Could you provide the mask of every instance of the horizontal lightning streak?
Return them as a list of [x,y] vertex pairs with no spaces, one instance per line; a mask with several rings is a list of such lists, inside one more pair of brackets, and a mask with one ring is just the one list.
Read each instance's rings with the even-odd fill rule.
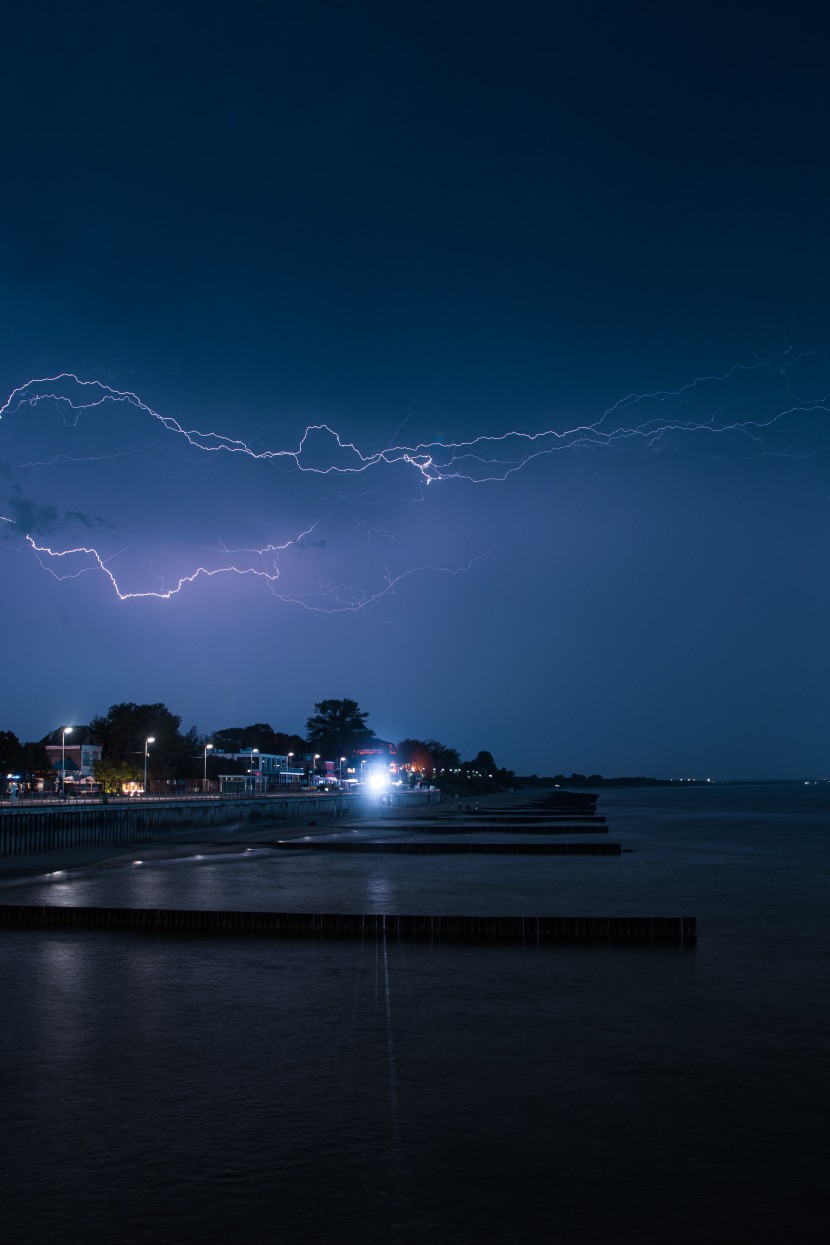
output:
[[[676,389],[627,394],[607,409],[597,421],[561,430],[547,428],[534,432],[513,429],[497,434],[483,434],[453,442],[425,441],[364,451],[324,422],[306,427],[294,448],[255,449],[244,440],[216,431],[187,427],[171,416],[162,415],[131,391],[118,389],[97,380],[85,380],[70,372],[30,380],[14,389],[0,407],[0,420],[46,403],[57,407],[68,426],[75,427],[83,415],[112,404],[123,404],[202,454],[239,455],[261,462],[288,463],[300,473],[317,476],[353,476],[399,465],[410,467],[424,485],[453,481],[474,484],[500,483],[559,450],[606,449],[637,443],[653,448],[672,434],[739,435],[761,452],[790,457],[807,457],[817,450],[796,437],[789,445],[773,450],[765,446],[765,432],[798,416],[826,415],[830,409],[830,394],[799,397],[793,378],[794,367],[807,359],[827,363],[824,352],[807,353],[735,366],[723,373],[701,376]],[[227,563],[218,567],[202,565],[155,590],[128,591],[119,583],[110,565],[114,558],[87,544],[59,549],[43,543],[8,514],[0,518],[22,536],[42,567],[60,581],[93,572],[105,575],[119,600],[153,599],[169,600],[195,581],[229,575],[248,576],[263,581],[280,600],[327,612],[362,609],[390,594],[403,580],[423,571],[459,574],[487,554],[479,554],[462,567],[423,565],[396,574],[382,572],[383,586],[375,592],[321,584],[310,594],[283,591],[277,557],[310,536],[319,520],[290,540],[253,549],[221,550],[226,558],[246,554],[263,560],[263,567]],[[646,404],[657,407],[672,405],[686,409],[705,386],[721,386],[752,375],[773,382],[775,405],[759,414],[739,409],[758,400],[769,402],[771,394],[740,394],[699,418],[681,418],[676,409],[663,417],[652,413],[639,421],[622,418]],[[18,467],[48,467],[63,463],[101,462],[163,448],[152,440],[139,448],[119,450],[110,455],[73,457],[64,451],[40,462],[18,463]],[[321,597],[333,603],[327,607],[314,602]],[[398,437],[409,417],[395,430]]]

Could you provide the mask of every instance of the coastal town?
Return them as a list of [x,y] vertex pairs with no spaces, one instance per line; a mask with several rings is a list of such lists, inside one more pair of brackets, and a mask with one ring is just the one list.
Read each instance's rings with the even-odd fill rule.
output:
[[458,751],[434,739],[404,738],[396,743],[376,736],[367,724],[368,714],[352,699],[318,701],[307,721],[305,736],[276,731],[267,723],[225,728],[202,736],[194,728],[182,733],[180,718],[163,705],[118,704],[88,723],[71,723],[52,728],[40,741],[22,743],[12,731],[0,731],[0,797],[10,801],[44,798],[171,797],[192,795],[263,796],[302,790],[336,790],[414,788],[451,781],[456,787],[479,784],[482,790],[505,788],[515,778],[511,771],[500,769],[490,751],[482,750],[471,760],[463,761]]

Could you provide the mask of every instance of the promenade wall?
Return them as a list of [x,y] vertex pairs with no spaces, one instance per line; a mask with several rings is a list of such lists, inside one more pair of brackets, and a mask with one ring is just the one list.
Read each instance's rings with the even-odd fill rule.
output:
[[378,816],[394,808],[426,806],[440,801],[439,791],[392,792],[381,796],[366,794],[330,794],[231,799],[205,797],[174,800],[139,800],[101,804],[65,803],[35,807],[20,804],[0,807],[0,856],[11,856],[70,848],[148,842],[180,833],[291,820],[313,820],[359,816]]

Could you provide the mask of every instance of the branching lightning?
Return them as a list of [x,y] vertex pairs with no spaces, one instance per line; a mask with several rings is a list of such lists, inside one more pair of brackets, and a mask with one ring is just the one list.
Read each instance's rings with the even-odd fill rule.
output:
[[[727,443],[755,456],[807,458],[826,451],[830,388],[827,353],[819,350],[795,354],[789,350],[781,356],[696,378],[676,389],[627,394],[605,410],[595,422],[530,430],[520,428],[450,440],[401,441],[412,412],[396,427],[393,442],[380,448],[362,446],[324,422],[307,426],[294,445],[260,449],[228,432],[191,426],[159,412],[134,393],[68,372],[29,380],[12,390],[0,407],[0,435],[6,429],[5,467],[0,462],[0,488],[7,477],[0,529],[31,552],[43,569],[60,581],[92,573],[106,578],[117,600],[171,599],[198,581],[233,575],[262,582],[278,599],[311,609],[360,610],[391,594],[403,580],[423,570],[459,573],[485,553],[452,566],[425,562],[393,570],[377,557],[378,530],[363,535],[374,563],[375,585],[370,589],[306,575],[299,561],[312,546],[327,544],[317,534],[321,518],[296,523],[293,535],[255,547],[230,549],[219,537],[209,542],[211,556],[178,573],[153,570],[146,555],[125,574],[121,564],[130,559],[133,540],[121,533],[119,547],[106,552],[97,541],[65,539],[73,527],[111,527],[115,541],[119,525],[76,508],[84,498],[70,493],[67,508],[27,500],[18,481],[22,473],[86,469],[119,461],[144,462],[151,455],[177,454],[188,469],[201,459],[223,458],[332,482],[367,476],[363,501],[382,491],[384,476],[408,474],[421,501],[437,485],[495,486],[559,452],[664,449],[680,438],[706,438],[713,451]],[[23,425],[40,408],[47,409],[71,441],[85,421],[125,412],[135,444],[118,444],[98,454],[98,433],[91,434],[92,444],[53,446],[40,434],[35,455]],[[287,557],[294,556],[295,586],[285,582],[284,565]],[[128,584],[137,575],[145,580],[139,588]],[[122,425],[110,432],[117,442]]]

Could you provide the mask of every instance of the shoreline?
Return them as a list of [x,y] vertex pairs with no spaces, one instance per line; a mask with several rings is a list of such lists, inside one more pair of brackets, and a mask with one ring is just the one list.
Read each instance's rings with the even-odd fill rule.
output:
[[[494,808],[506,807],[524,798],[520,791],[487,794],[476,798],[442,798],[439,804],[413,808],[386,808],[359,816],[339,819],[323,815],[318,819],[306,816],[250,826],[218,827],[212,830],[194,829],[131,845],[116,844],[58,849],[0,857],[0,888],[10,887],[38,876],[60,871],[70,872],[96,866],[120,865],[140,857],[143,861],[174,859],[200,854],[217,856],[225,851],[270,845],[277,830],[281,838],[299,838],[310,834],[330,836],[342,831],[360,829],[377,831],[380,820],[392,830],[396,823],[433,819],[437,811],[448,812],[458,807],[462,811],[490,807]],[[548,789],[539,789],[533,796],[540,799]]]

